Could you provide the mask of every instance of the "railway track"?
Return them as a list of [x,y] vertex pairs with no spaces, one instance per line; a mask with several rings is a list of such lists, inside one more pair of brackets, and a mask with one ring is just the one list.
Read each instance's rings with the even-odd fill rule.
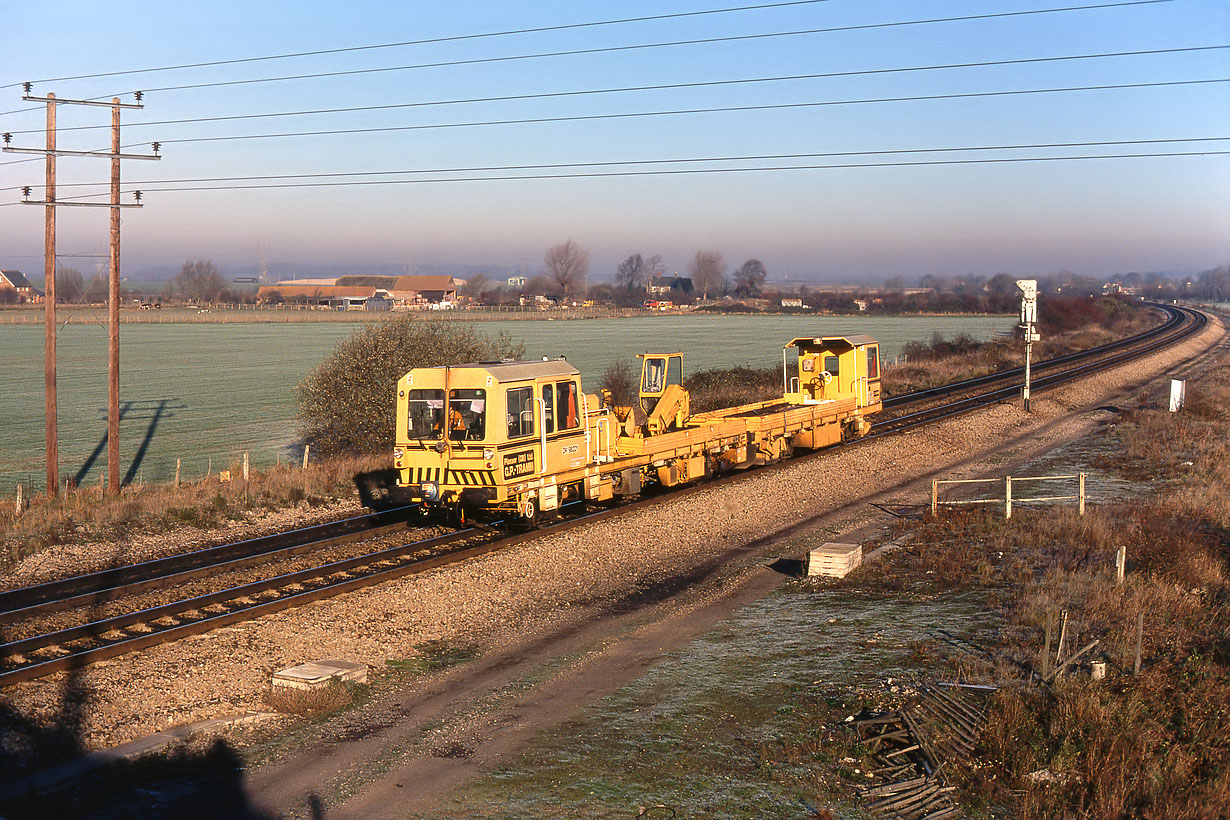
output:
[[[527,540],[620,514],[633,504],[568,518],[542,531],[513,534],[478,526],[409,542],[207,593],[10,641],[0,646],[0,686],[33,679],[251,619],[391,579],[466,560]],[[407,529],[407,510],[386,511],[15,590],[0,593],[0,625],[25,622],[69,609],[95,610],[105,604],[150,591],[173,589],[193,580],[307,555],[344,544],[404,534]],[[1094,373],[1184,339],[1203,328],[1208,319],[1197,311],[1162,305],[1169,316],[1167,323],[1135,337],[1035,365],[1034,390],[1041,390]],[[1023,374],[1019,369],[889,399],[884,405],[902,408],[995,385],[992,389],[877,422],[867,438],[893,434],[1016,397]],[[696,484],[634,503],[644,504],[706,490],[711,484]],[[785,461],[769,468],[784,468],[797,461]],[[821,458],[825,450],[801,458]]]

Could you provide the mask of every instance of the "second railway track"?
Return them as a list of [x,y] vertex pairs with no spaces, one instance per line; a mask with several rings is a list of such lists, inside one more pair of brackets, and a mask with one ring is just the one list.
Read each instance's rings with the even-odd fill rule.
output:
[[[10,641],[0,647],[0,686],[32,679],[225,626],[406,575],[466,560],[522,541],[621,513],[633,504],[578,517],[542,530],[511,535],[477,527],[407,542],[238,585]],[[181,555],[0,593],[0,624],[17,623],[76,608],[93,608],[152,590],[172,588],[192,580],[302,556],[334,546],[407,534],[406,511],[394,510],[221,546]],[[1038,363],[1034,389],[1044,389],[1133,359],[1199,332],[1207,320],[1203,313],[1163,305],[1169,321],[1141,335],[1087,351]],[[870,437],[891,434],[1011,398],[1019,388],[1020,373],[1009,371],[890,399],[884,405],[903,408],[998,383],[997,388],[877,422]],[[700,484],[634,503],[645,504],[705,489],[710,484]],[[805,457],[820,457],[824,450]]]

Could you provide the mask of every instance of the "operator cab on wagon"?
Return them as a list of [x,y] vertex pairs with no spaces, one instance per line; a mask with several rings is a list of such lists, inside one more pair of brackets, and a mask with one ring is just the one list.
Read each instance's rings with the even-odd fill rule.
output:
[[509,485],[585,466],[586,456],[583,401],[579,371],[561,359],[523,362],[509,361],[414,369],[399,379],[397,387],[397,418],[394,465],[398,472],[398,485],[412,502],[449,508],[497,506],[509,497]]
[[783,360],[786,387],[785,398],[789,403],[806,405],[819,404],[854,397],[857,408],[871,408],[878,411],[880,403],[880,369],[878,341],[865,333],[846,336],[806,337],[795,338],[785,346]]

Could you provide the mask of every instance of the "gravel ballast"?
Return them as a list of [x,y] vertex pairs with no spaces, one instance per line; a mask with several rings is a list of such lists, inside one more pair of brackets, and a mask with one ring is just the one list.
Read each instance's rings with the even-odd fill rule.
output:
[[[1070,439],[1093,422],[1094,413],[1076,414],[1195,357],[1224,337],[1225,329],[1216,319],[1198,338],[1098,376],[1034,396],[1032,414],[1024,414],[1016,404],[1004,404],[911,433],[838,450],[782,470],[747,473],[742,480],[457,565],[387,583],[133,655],[123,656],[82,669],[72,684],[88,694],[88,706],[79,713],[81,744],[88,750],[108,747],[184,724],[262,708],[262,699],[274,671],[313,659],[337,658],[366,663],[381,671],[389,660],[415,657],[426,642],[487,647],[509,645],[540,629],[566,622],[580,608],[597,601],[618,599],[648,584],[687,573],[716,552],[842,507],[877,491],[936,471],[947,477],[968,477],[943,471],[1015,439],[1031,435],[1031,446]],[[19,567],[20,584],[51,576],[69,564],[82,568],[105,565],[115,554],[156,556],[158,547],[145,543],[52,549]],[[64,725],[65,673],[7,688],[3,694],[10,708],[41,725]],[[863,505],[846,511],[850,526],[867,522],[875,511]]]

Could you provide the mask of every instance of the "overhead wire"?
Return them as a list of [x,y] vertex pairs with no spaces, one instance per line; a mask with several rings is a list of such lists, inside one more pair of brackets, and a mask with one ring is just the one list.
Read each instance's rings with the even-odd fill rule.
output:
[[161,145],[315,136],[394,132],[523,124],[536,124],[698,114],[797,109],[836,106],[1001,97],[1041,94],[1188,86],[1230,82],[1230,78],[1200,79],[1063,87],[869,98],[693,108],[651,110],[647,111],[493,120],[337,129],[198,137],[170,138],[160,140]]
[[649,43],[544,52],[506,56],[477,58],[365,69],[356,69],[272,77],[155,87],[140,89],[145,93],[211,88],[296,80],[361,75],[377,73],[505,62],[558,57],[578,56],[639,50],[755,40],[791,36],[798,36],[999,18],[1168,2],[1172,0],[1124,0],[1113,3],[945,17],[927,19],[806,29]]
[[[171,179],[127,180],[126,186],[166,185],[211,182],[243,182],[277,180],[384,176],[435,173],[468,173],[492,171],[539,170],[625,166],[798,159],[829,157],[875,156],[997,151],[1083,148],[1130,145],[1162,145],[1169,144],[1230,141],[1230,136],[1184,137],[1134,139],[1127,140],[930,147],[872,150],[661,158],[613,160],[589,162],[472,166],[385,170],[321,172]],[[61,183],[58,188],[97,186],[104,184],[93,182]],[[178,190],[173,188],[154,189],[142,187],[142,192]],[[0,191],[17,190],[28,186],[0,187]]]
[[[1115,2],[1067,6],[1004,12],[979,14],[796,30],[605,47],[457,60],[363,69],[358,69],[189,84],[139,89],[144,93],[185,90],[357,75],[395,71],[401,71],[568,56],[573,56],[729,42],[863,30],[1047,14],[1173,2],[1173,0],[1119,0]],[[0,116],[39,110],[37,106],[5,112],[0,112]],[[121,96],[129,92],[109,96]]]
[[[1213,45],[1037,57],[870,69],[700,81],[493,96],[403,103],[395,103],[187,118],[129,123],[125,128],[131,128],[318,115],[365,112],[441,106],[604,95],[608,94],[730,86],[919,72],[979,68],[1144,56],[1168,55],[1230,49],[1230,45]],[[108,125],[85,125],[59,128],[59,133],[108,129]],[[9,130],[10,134],[42,133],[42,129]]]
[[[85,74],[30,80],[34,84],[121,76],[269,61],[394,48],[437,44],[507,36],[542,33],[634,23],[647,22],[808,5],[816,5],[830,0],[787,0],[779,2],[671,13],[513,29],[462,35],[454,35],[412,40],[257,56]],[[6,85],[0,85],[0,89],[19,86],[23,83],[11,83]]]
[[[472,182],[591,179],[596,178],[661,176],[791,171],[944,166],[1070,161],[1221,156],[1230,156],[1230,150],[1215,151],[1159,152],[1031,157],[1006,157],[854,163],[739,167],[730,168],[674,169],[633,171],[599,171],[571,174],[524,174],[490,177],[447,177],[407,180],[368,180],[353,182],[322,182],[288,183],[236,186],[204,186],[146,190],[142,193],[221,191],[272,189],[354,187]],[[99,193],[66,199],[82,200],[108,195]],[[1,207],[23,203],[0,203]]]

